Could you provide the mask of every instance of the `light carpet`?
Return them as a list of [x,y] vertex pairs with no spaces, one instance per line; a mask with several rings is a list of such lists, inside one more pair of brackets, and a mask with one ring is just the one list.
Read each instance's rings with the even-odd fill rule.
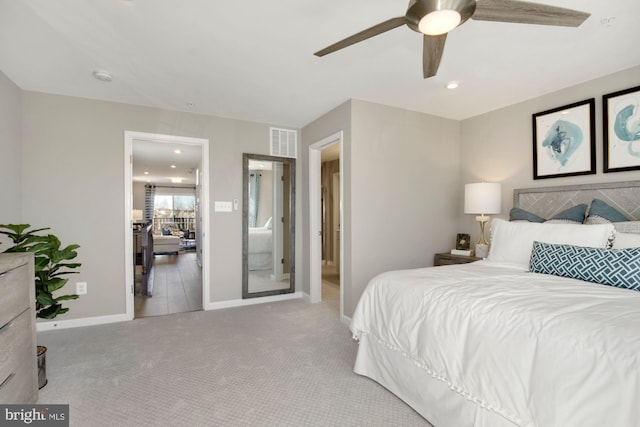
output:
[[39,404],[70,404],[70,426],[431,426],[422,417],[376,382],[352,373],[357,345],[331,305],[323,303],[311,305],[297,300],[220,310],[183,313],[113,324],[38,333],[38,344],[47,346],[48,385],[40,391]]

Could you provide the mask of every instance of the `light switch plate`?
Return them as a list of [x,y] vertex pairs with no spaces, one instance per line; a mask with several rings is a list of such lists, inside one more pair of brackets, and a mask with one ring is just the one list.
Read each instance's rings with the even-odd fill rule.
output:
[[232,202],[230,201],[215,201],[214,208],[215,212],[232,212]]

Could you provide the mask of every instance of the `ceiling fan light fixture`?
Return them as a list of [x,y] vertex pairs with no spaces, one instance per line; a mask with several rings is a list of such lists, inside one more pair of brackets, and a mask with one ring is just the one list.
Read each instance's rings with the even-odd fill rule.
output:
[[420,19],[418,26],[420,32],[427,35],[435,36],[447,33],[457,27],[461,22],[461,15],[457,10],[444,9],[442,10],[437,10],[429,13]]

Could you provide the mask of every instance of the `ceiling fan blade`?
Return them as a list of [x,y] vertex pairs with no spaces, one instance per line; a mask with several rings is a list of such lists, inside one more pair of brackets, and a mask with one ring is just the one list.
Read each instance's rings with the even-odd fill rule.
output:
[[581,25],[590,15],[589,13],[553,6],[523,1],[513,0],[477,0],[476,5],[476,10],[472,17],[475,20],[505,22],[529,24],[576,27]]
[[354,44],[396,28],[406,23],[404,17],[396,17],[398,18],[393,18],[371,27],[331,45],[313,54],[319,57],[332,53]]
[[425,79],[436,75],[443,53],[447,36],[447,33],[436,36],[424,36],[423,47],[423,76]]

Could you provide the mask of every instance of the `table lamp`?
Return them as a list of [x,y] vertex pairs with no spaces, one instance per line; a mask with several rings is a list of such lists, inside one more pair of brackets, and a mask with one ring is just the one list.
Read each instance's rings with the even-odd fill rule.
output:
[[488,255],[488,243],[485,238],[485,225],[491,218],[485,214],[498,214],[501,210],[501,184],[497,183],[481,183],[473,183],[465,185],[465,193],[464,214],[476,214],[476,221],[479,221],[481,232],[480,239],[476,245],[475,252],[476,256],[483,258]]

